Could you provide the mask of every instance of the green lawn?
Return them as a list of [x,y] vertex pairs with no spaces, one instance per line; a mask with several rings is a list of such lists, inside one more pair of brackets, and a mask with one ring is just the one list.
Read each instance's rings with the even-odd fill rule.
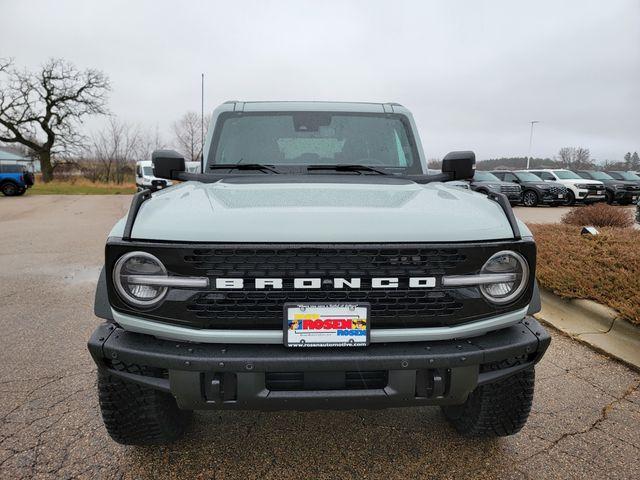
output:
[[114,184],[105,184],[86,182],[76,182],[76,183],[56,181],[47,183],[37,182],[32,188],[28,189],[26,195],[120,195],[126,195],[135,193],[136,189],[134,185],[130,184],[124,184],[120,185]]

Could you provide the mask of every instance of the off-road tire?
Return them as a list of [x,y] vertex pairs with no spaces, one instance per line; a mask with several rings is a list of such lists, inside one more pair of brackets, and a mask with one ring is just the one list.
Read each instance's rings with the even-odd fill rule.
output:
[[171,443],[181,436],[189,422],[192,412],[179,409],[174,398],[170,394],[137,384],[125,381],[110,374],[105,369],[98,369],[98,380],[99,402],[104,423],[109,434],[114,441],[124,445],[157,445]]
[[0,185],[0,191],[6,196],[14,196],[18,195],[20,188],[17,184],[11,181],[8,181]]
[[526,424],[531,408],[534,391],[535,376],[534,369],[530,368],[497,382],[477,387],[469,396],[464,404],[455,406],[443,406],[442,410],[449,423],[460,433],[467,436],[484,437],[506,436],[515,434]]

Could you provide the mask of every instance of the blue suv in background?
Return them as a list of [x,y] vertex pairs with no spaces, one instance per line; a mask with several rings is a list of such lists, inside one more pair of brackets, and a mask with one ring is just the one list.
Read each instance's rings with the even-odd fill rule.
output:
[[14,163],[15,164],[0,164],[0,192],[6,196],[16,196],[24,194],[34,183],[34,175],[30,172],[22,165]]

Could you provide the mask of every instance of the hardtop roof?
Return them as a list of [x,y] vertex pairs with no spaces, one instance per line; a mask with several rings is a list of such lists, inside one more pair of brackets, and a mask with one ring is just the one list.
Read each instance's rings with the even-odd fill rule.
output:
[[233,104],[233,111],[255,112],[270,111],[322,111],[345,112],[368,113],[408,113],[408,110],[400,104],[391,102],[385,103],[363,102],[345,102],[323,101],[229,101],[224,104]]

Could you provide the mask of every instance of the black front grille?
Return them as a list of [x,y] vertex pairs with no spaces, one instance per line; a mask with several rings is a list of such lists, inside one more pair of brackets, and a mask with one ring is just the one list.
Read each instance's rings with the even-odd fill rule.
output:
[[599,191],[597,190],[603,191],[605,187],[603,185],[593,184],[589,184],[588,183],[587,188],[590,192]]
[[253,321],[257,316],[273,318],[275,323],[283,323],[283,303],[324,303],[367,302],[371,304],[371,314],[378,326],[392,326],[402,321],[406,325],[412,323],[417,315],[434,318],[451,316],[463,308],[463,303],[444,291],[397,289],[393,290],[373,290],[369,291],[355,290],[336,291],[332,290],[311,291],[299,290],[289,290],[262,292],[230,292],[223,295],[216,293],[202,293],[192,297],[186,306],[187,311],[192,312],[197,318],[232,324],[242,324]]
[[[371,303],[371,316],[378,327],[390,327],[420,323],[418,316],[431,318],[450,317],[463,307],[463,303],[447,292],[422,289],[333,289],[333,277],[345,278],[404,277],[447,274],[457,270],[467,259],[466,254],[454,248],[404,249],[387,247],[383,248],[342,249],[338,248],[258,249],[237,248],[233,249],[194,249],[183,256],[185,264],[198,274],[214,278],[283,278],[282,290],[256,290],[247,285],[247,290],[203,292],[193,296],[185,305],[186,310],[200,320],[221,325],[254,325],[258,317],[264,325],[281,327],[283,320],[283,307],[284,303],[365,302]],[[297,290],[293,288],[293,278],[324,278],[321,290]]]
[[242,277],[250,271],[250,278],[261,277],[269,277],[286,278],[284,287],[287,288],[286,280],[294,278],[319,276],[328,278],[346,276],[351,277],[368,275],[380,277],[399,275],[418,275],[427,271],[433,274],[444,274],[465,261],[466,255],[455,248],[445,249],[441,248],[429,249],[402,249],[386,248],[361,248],[357,249],[323,248],[263,249],[234,248],[230,249],[194,249],[183,256],[183,260],[193,272],[213,277]]
[[[443,275],[477,274],[488,258],[497,251],[508,249],[519,251],[528,259],[531,267],[530,284],[535,273],[535,245],[529,241],[497,242],[453,244],[394,244],[284,245],[276,244],[252,245],[220,244],[208,246],[197,245],[135,244],[128,242],[116,242],[109,245],[107,251],[107,269],[111,270],[116,260],[127,251],[142,249],[158,257],[165,265],[170,275],[207,276],[212,286],[204,290],[171,289],[160,306],[147,310],[136,310],[122,301],[109,283],[110,303],[118,310],[159,321],[202,329],[257,329],[278,330],[283,328],[285,303],[370,303],[370,323],[372,328],[389,328],[451,326],[526,306],[531,294],[531,288],[513,304],[499,307],[486,301],[477,286],[444,288],[440,282]],[[245,281],[242,289],[216,289],[216,280],[220,278],[240,278]],[[277,278],[283,281],[282,289],[256,289],[255,278]],[[319,289],[294,289],[294,278],[320,278],[321,284]],[[435,288],[410,288],[409,277],[436,277]],[[361,278],[361,288],[334,288],[333,278]],[[397,277],[398,288],[372,288],[371,278]]]

